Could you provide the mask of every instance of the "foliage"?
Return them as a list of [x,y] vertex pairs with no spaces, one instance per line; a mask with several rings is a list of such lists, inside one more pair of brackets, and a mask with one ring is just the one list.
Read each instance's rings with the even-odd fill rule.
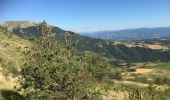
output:
[[109,66],[108,59],[103,56],[92,52],[86,51],[85,54],[88,58],[86,60],[88,63],[94,65],[92,66],[96,66],[94,68],[93,75],[92,75],[97,81],[98,82],[106,81],[109,77],[109,74],[112,74],[110,64]]
[[15,91],[9,90],[0,90],[0,100],[25,100],[25,98],[21,95]]
[[65,35],[65,45],[55,42],[54,37],[53,39],[54,34],[51,33],[51,28],[47,27],[46,23],[42,23],[40,27],[40,30],[42,30],[42,37],[36,41],[34,43],[31,49],[31,50],[26,53],[27,59],[27,61],[21,69],[20,74],[22,77],[21,86],[21,90],[23,90],[25,95],[27,99],[39,99],[43,100],[52,99],[52,100],[69,99],[73,100],[78,99],[89,99],[96,98],[96,97],[98,93],[95,92],[95,88],[92,87],[95,82],[93,75],[95,68],[90,59],[88,55],[84,54],[83,57],[77,56],[75,55],[76,51],[75,47],[75,43],[72,43],[72,35],[74,35],[69,33],[68,31]]
[[145,87],[132,84],[124,84],[121,83],[117,84],[113,84],[115,85],[110,88],[114,91],[117,91],[128,92],[129,96],[127,97],[130,98],[125,100],[169,100],[170,96],[170,88],[164,89],[166,90],[162,90],[156,89],[156,87],[152,84],[148,85],[150,86]]

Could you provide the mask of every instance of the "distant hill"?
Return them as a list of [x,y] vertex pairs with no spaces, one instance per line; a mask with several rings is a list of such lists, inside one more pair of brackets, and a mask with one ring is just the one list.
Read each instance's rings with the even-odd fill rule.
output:
[[[112,41],[107,41],[102,39],[98,39],[80,35],[79,34],[75,34],[72,41],[77,42],[77,50],[81,52],[82,51],[90,51],[102,54],[110,59],[119,59],[127,61],[158,61],[156,60],[165,61],[170,61],[170,51],[167,51],[155,50],[143,47],[136,47],[130,48],[125,45],[119,44],[121,45],[113,45]],[[39,29],[40,26],[38,25],[41,23],[37,23],[25,21],[17,21],[13,22],[8,22],[8,24],[3,24],[3,26],[7,25],[8,26],[7,28],[12,30],[13,33],[23,38],[28,39],[31,37],[40,37],[41,35],[41,33]],[[58,27],[54,26],[52,26],[53,28],[53,33],[55,33],[55,37],[56,41],[63,43],[64,43],[64,32],[66,32],[66,31]],[[161,31],[159,32],[165,32],[163,31],[159,30]],[[169,43],[169,41],[165,42],[168,43]],[[122,35],[123,37],[123,32]],[[145,37],[144,35],[143,37]]]
[[[39,31],[39,27],[38,29],[40,23],[37,23],[29,21],[7,21],[3,23],[2,26],[7,28],[8,30],[9,31],[14,33],[18,35],[19,36],[27,38],[35,36],[35,37],[39,37],[41,34],[40,29]],[[53,27],[53,32],[56,33],[61,33],[66,32],[60,28],[50,25],[48,25]]]
[[[31,37],[37,37],[41,36],[41,31],[39,29],[39,24],[41,23],[37,23],[28,21],[6,21],[8,22],[4,22],[2,26],[8,27],[6,28],[11,30],[8,31],[11,31],[12,29],[12,32],[19,36],[23,38],[28,39]],[[78,47],[77,47],[79,51],[93,51],[100,52],[98,51],[102,52],[104,50],[102,49],[96,45],[101,42],[102,43],[104,43],[104,40],[100,39],[94,39],[89,37],[78,35],[80,34],[75,34],[74,38],[73,36],[73,41],[78,41]],[[60,42],[64,43],[64,32],[66,32],[66,31],[58,27],[50,25],[51,26],[53,27],[52,32],[55,33],[55,37],[58,42]]]
[[37,23],[29,21],[7,21],[5,22],[1,25],[7,27],[7,29],[11,32],[16,29],[19,28],[24,28],[34,26],[38,25],[37,24]]
[[130,29],[115,31],[103,31],[97,32],[85,33],[82,35],[90,37],[103,39],[106,40],[137,40],[150,39],[163,37],[168,36],[170,36],[170,27],[160,27],[158,28],[142,28],[134,29]]

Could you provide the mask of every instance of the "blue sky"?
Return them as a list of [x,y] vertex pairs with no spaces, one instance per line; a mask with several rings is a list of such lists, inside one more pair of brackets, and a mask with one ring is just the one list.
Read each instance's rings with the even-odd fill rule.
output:
[[113,30],[129,28],[148,27],[169,27],[170,25],[170,0],[0,0],[0,22],[12,20],[26,20],[38,22],[45,20],[49,23],[53,25],[55,25],[64,29],[79,32],[95,31],[108,30]]

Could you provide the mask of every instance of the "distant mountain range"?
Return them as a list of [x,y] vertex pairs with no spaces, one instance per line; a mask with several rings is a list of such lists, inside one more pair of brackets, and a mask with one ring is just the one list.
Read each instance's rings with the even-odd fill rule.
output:
[[130,29],[123,30],[113,31],[101,31],[97,32],[83,33],[82,35],[94,38],[98,38],[106,40],[137,40],[150,39],[159,38],[163,37],[170,36],[170,27],[160,27],[156,28],[146,28]]

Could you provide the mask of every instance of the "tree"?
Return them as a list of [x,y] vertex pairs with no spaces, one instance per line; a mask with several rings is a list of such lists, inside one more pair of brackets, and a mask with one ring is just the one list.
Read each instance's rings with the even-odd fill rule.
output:
[[108,62],[108,59],[103,56],[104,55],[93,53],[95,52],[86,51],[85,53],[86,57],[87,57],[89,58],[86,58],[86,60],[89,64],[93,64],[91,65],[96,67],[93,67],[93,71],[92,75],[95,79],[97,82],[107,81],[105,80],[108,79],[110,74],[112,74],[111,72],[111,68]]
[[21,89],[26,97],[27,99],[58,100],[66,100],[87,99],[91,99],[97,96],[98,96],[93,88],[94,80],[92,76],[95,68],[92,64],[87,61],[89,61],[87,56],[85,54],[83,57],[77,56],[75,54],[73,43],[70,41],[72,37],[65,39],[70,42],[68,44],[68,42],[64,45],[57,43],[54,38],[54,34],[51,33],[52,28],[51,27],[46,25],[46,23],[42,23],[39,27],[42,32],[42,37],[39,39],[34,41],[33,45],[30,50],[26,54],[26,58],[27,58],[26,62],[21,69],[20,73],[21,77]]

